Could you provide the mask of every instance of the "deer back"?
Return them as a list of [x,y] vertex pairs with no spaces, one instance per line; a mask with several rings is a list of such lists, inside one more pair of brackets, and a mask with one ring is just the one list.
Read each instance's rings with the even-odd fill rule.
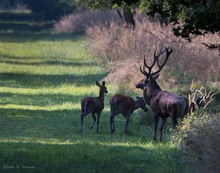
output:
[[82,99],[81,102],[82,107],[84,111],[86,110],[87,112],[96,113],[101,112],[104,108],[104,101],[96,97],[86,97]]
[[157,94],[154,98],[151,99],[150,106],[153,112],[158,113],[173,115],[179,115],[179,117],[183,118],[188,107],[188,106],[184,98],[184,97],[179,96],[175,94],[170,93],[165,91],[162,91],[158,93]]
[[123,115],[127,115],[128,112],[133,112],[135,108],[134,99],[130,97],[124,95],[118,94],[116,94],[110,98],[110,104],[113,109],[114,113],[117,114],[122,113]]

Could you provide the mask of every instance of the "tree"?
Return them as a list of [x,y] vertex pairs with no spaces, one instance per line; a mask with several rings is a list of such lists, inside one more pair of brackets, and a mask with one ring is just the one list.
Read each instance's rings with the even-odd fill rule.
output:
[[[120,0],[77,0],[78,3],[82,3],[87,7],[91,9],[112,9],[110,8],[118,9],[118,13],[120,17],[124,19],[127,25],[128,26],[132,28],[136,27],[135,26],[135,23],[133,15],[134,15],[134,7],[137,7],[140,0]],[[119,10],[121,8],[122,10],[123,16]]]
[[144,12],[150,16],[153,17],[158,14],[168,22],[173,29],[173,31],[176,36],[180,36],[189,40],[194,36],[209,33],[209,32],[214,33],[220,33],[220,0],[132,0],[122,0],[124,1],[116,0],[77,0],[77,2],[84,3],[88,7],[95,9],[119,8],[126,9],[127,7],[130,9],[130,13],[132,13],[132,8],[138,7]]
[[71,7],[67,4],[63,2],[61,1],[63,0],[20,0],[20,1],[29,6],[33,13],[39,13],[43,14],[44,18],[47,19],[57,19],[61,16],[67,13],[69,13],[73,11],[73,8]]
[[148,15],[153,16],[156,14],[160,14],[162,18],[166,18],[172,27],[175,35],[183,37],[189,40],[194,36],[205,34],[210,32],[213,33],[220,33],[220,1],[216,0],[141,0],[140,7],[143,11],[145,11]]

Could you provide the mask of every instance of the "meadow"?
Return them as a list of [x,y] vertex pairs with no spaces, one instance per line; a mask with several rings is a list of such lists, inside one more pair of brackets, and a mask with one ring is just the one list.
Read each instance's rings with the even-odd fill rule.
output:
[[165,135],[162,143],[152,141],[152,126],[148,126],[140,123],[142,118],[142,112],[138,111],[133,114],[129,126],[129,135],[123,135],[124,123],[124,118],[120,115],[115,118],[116,124],[116,130],[115,134],[110,134],[109,120],[110,116],[109,99],[111,95],[115,94],[114,84],[106,83],[109,92],[105,96],[105,108],[101,115],[100,122],[100,133],[96,134],[96,125],[93,129],[89,129],[89,125],[93,122],[91,116],[86,117],[84,123],[84,130],[83,134],[79,133],[80,119],[81,110],[80,105],[80,100],[85,96],[98,96],[98,88],[95,84],[96,80],[100,81],[108,74],[105,66],[97,63],[95,58],[90,52],[84,36],[80,35],[66,34],[53,34],[44,32],[38,34],[22,33],[18,35],[11,33],[1,34],[0,47],[0,123],[1,130],[0,137],[0,172],[83,172],[116,172],[186,172],[189,166],[185,163],[180,162],[180,152],[169,140],[169,134]]

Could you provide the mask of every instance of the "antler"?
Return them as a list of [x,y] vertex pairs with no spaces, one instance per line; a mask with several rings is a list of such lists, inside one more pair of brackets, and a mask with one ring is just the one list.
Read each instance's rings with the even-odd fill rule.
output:
[[[140,66],[140,70],[142,74],[143,74],[148,78],[149,78],[159,73],[162,69],[166,63],[169,57],[173,50],[172,49],[171,47],[169,51],[169,46],[167,49],[166,46],[164,50],[161,48],[160,52],[156,55],[157,48],[154,52],[154,59],[153,63],[149,66],[147,65],[146,60],[144,55],[144,65],[142,70],[142,66]],[[163,63],[160,65],[159,61],[159,57],[165,52],[166,52],[166,57]],[[157,62],[157,65],[159,69],[156,71],[152,73],[152,69]],[[144,69],[147,68],[148,70],[148,72]]]

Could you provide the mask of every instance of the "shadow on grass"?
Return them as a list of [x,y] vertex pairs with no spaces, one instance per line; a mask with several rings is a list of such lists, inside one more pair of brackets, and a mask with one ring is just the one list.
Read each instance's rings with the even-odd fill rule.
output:
[[32,22],[29,22],[25,23],[1,23],[1,30],[6,30],[4,31],[11,30],[14,32],[26,31],[31,32],[39,32],[43,30],[49,29],[53,27],[53,23],[51,22],[40,22],[36,23]]
[[[81,57],[76,57],[72,58],[62,57],[56,58],[58,57],[50,57],[52,56],[47,57],[33,56],[34,57],[24,56],[19,56],[13,55],[13,56],[2,53],[0,53],[0,62],[3,63],[14,64],[14,65],[18,64],[25,65],[46,65],[61,64],[69,66],[69,65],[74,66],[74,65],[78,66],[89,65],[97,65],[93,59],[89,59],[86,61],[81,61]],[[33,61],[35,62],[32,62]]]
[[59,41],[68,40],[75,41],[79,40],[84,36],[81,34],[77,34],[79,35],[67,33],[60,33],[54,34],[50,32],[16,32],[10,33],[4,32],[6,33],[0,33],[0,41],[3,42],[25,42],[46,41]]
[[81,110],[77,109],[69,110],[58,110],[54,111],[40,110],[15,109],[11,108],[9,109],[0,109],[0,115],[1,119],[0,124],[1,129],[0,138],[0,142],[2,139],[7,140],[16,140],[20,141],[33,140],[38,140],[47,142],[56,141],[83,141],[97,142],[98,140],[102,140],[108,139],[110,134],[109,129],[108,117],[102,114],[100,120],[100,131],[97,135],[96,130],[96,123],[93,129],[88,129],[93,121],[91,115],[86,117],[84,123],[84,133],[79,133],[80,125],[80,120]]
[[30,105],[31,106],[46,106],[50,105],[52,106],[64,103],[78,104],[84,95],[71,95],[75,93],[65,94],[42,94],[33,94],[27,95],[29,94],[25,94],[15,93],[17,94],[11,93],[0,93],[0,106],[3,105],[11,104],[18,105],[22,106],[22,105],[26,106]]
[[[178,166],[178,159],[177,151],[174,151],[170,148],[150,147],[152,148],[133,146],[103,145],[99,143],[87,143],[83,142],[72,144],[47,144],[31,142],[24,143],[22,142],[0,142],[0,163],[5,169],[9,166],[17,166],[22,170],[19,166],[31,167],[29,171],[40,172],[76,172],[80,173],[91,172],[101,173],[105,172],[109,173],[134,172],[155,172],[159,173],[170,172],[185,172],[186,168],[184,164]],[[15,169],[10,171],[16,171]]]
[[[31,58],[22,57],[20,58],[21,57],[5,56],[4,54],[2,57],[0,53],[1,60],[0,58],[0,63],[3,63],[17,65],[35,65],[33,66],[40,65],[46,65],[48,66],[53,65],[70,66],[89,66],[89,67],[93,66],[97,66],[97,63],[93,62],[73,62],[73,60],[69,59],[69,60],[65,58],[63,61],[59,59],[60,60],[51,60],[52,59],[54,58],[49,58],[50,60],[46,60],[48,59],[45,57],[46,58],[37,57],[34,59],[41,60],[43,61],[41,62],[31,62],[34,58],[29,59]],[[26,62],[21,62],[22,60]]]
[[46,75],[42,74],[38,75],[32,74],[23,73],[25,74],[19,73],[1,73],[0,76],[0,86],[9,87],[19,87],[36,88],[49,87],[53,87],[64,84],[69,84],[77,86],[88,85],[86,86],[94,85],[95,80],[99,80],[98,81],[102,79],[106,76],[106,73],[95,74],[79,75],[53,75]]
[[5,109],[0,109],[0,114],[1,120],[0,124],[2,129],[1,131],[0,138],[16,138],[21,137],[40,138],[44,139],[51,138],[64,139],[68,139],[68,136],[76,132],[79,127],[80,114],[80,110],[76,109],[70,110],[57,110],[53,111],[47,110],[32,110],[13,108]]

